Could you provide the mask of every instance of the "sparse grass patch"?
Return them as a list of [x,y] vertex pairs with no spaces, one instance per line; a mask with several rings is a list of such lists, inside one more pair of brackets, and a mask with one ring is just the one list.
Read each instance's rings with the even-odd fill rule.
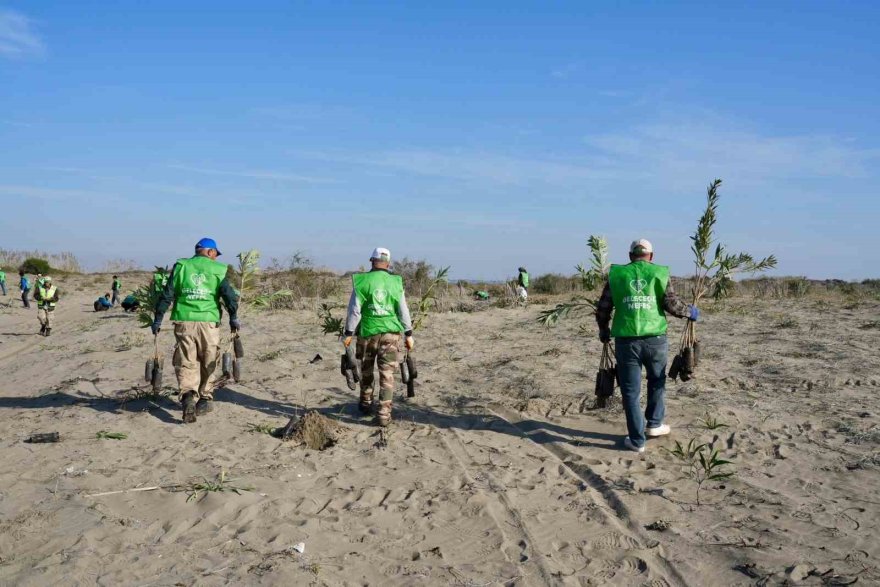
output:
[[271,424],[263,424],[247,423],[247,431],[251,433],[256,433],[272,435],[277,427]]
[[870,321],[859,326],[859,328],[863,330],[876,329],[880,329],[880,321]]
[[235,480],[227,478],[226,470],[222,470],[213,481],[203,477],[201,481],[193,481],[183,487],[183,490],[187,492],[187,503],[210,493],[218,493],[231,492],[240,495],[242,491],[253,491],[252,487],[241,487],[231,484]]
[[124,440],[128,437],[126,433],[118,432],[111,432],[102,430],[96,433],[96,438],[101,439]]
[[774,322],[773,327],[779,329],[793,329],[799,327],[799,322],[793,317],[787,317],[781,316]]
[[281,348],[274,350],[259,354],[255,357],[258,362],[263,362],[270,361],[276,359],[280,357],[283,351]]

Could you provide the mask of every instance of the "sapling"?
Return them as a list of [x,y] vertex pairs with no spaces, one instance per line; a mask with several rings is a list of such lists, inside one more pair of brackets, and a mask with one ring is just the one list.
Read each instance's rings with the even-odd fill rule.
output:
[[733,462],[721,458],[718,450],[711,448],[703,443],[698,444],[692,437],[685,446],[676,440],[673,449],[664,449],[685,465],[685,476],[696,483],[696,505],[701,505],[700,495],[704,484],[709,481],[719,481],[731,478],[736,474],[732,471],[724,470],[727,465],[732,465]]
[[[738,273],[759,273],[775,267],[777,263],[775,256],[771,255],[759,260],[747,253],[729,253],[723,245],[717,242],[715,228],[718,216],[717,212],[720,195],[718,191],[722,183],[722,179],[716,179],[707,187],[707,201],[705,210],[700,218],[694,235],[690,237],[692,241],[691,249],[694,255],[695,272],[691,291],[692,305],[697,306],[707,295],[718,301],[730,295],[733,285],[733,276]],[[699,363],[700,355],[700,345],[697,334],[695,321],[688,321],[681,338],[680,352],[674,359],[670,371],[670,377],[679,376],[683,381],[687,381]]]
[[[582,264],[577,264],[576,269],[581,280],[581,284],[584,291],[592,291],[603,286],[606,280],[610,269],[608,244],[606,238],[601,236],[591,235],[587,242],[591,255],[589,270]],[[541,312],[538,318],[539,322],[548,327],[555,326],[560,320],[572,314],[582,313],[587,310],[594,311],[598,300],[584,296],[577,296],[569,302],[558,304],[554,308]]]

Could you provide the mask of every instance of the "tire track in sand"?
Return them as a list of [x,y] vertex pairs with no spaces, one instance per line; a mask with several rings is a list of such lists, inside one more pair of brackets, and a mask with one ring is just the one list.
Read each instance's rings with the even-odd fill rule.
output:
[[[621,534],[624,541],[634,536],[641,544],[651,543],[653,539],[645,534],[640,525],[636,523],[629,509],[609,484],[586,464],[576,462],[580,457],[556,442],[542,443],[531,438],[532,434],[539,433],[541,429],[529,432],[517,425],[521,420],[515,413],[504,407],[496,404],[486,408],[492,414],[503,421],[521,437],[530,440],[533,444],[554,457],[569,474],[583,482],[587,491],[596,502],[605,506],[603,510],[612,526]],[[664,557],[658,554],[652,557],[670,584],[685,587],[688,583],[676,568]],[[605,546],[614,546],[612,543]],[[612,511],[614,515],[607,514]]]
[[[487,510],[504,541],[502,552],[508,561],[528,567],[531,562],[546,584],[553,584],[553,577],[542,555],[535,553],[534,557],[528,556],[527,551],[535,542],[526,528],[521,516],[504,493],[502,486],[489,474],[484,472],[479,475],[487,480],[492,491],[488,492],[482,490],[478,492],[489,498],[496,498],[502,507]],[[443,443],[459,467],[466,480],[474,487],[481,487],[464,457],[471,458],[459,433],[454,429],[449,429],[451,434],[438,428]]]

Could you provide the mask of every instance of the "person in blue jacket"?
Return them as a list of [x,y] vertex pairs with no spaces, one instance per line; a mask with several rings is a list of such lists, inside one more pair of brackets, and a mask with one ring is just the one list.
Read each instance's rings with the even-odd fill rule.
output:
[[30,304],[28,298],[30,290],[30,283],[23,270],[19,270],[20,281],[19,285],[21,293],[21,298],[25,308],[30,308]]

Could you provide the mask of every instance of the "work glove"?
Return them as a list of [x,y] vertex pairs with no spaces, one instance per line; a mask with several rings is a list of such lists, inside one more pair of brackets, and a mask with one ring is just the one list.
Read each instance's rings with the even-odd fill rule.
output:
[[414,338],[411,336],[407,336],[405,339],[405,344],[406,348],[408,351],[412,351],[414,347]]
[[347,348],[351,345],[353,338],[352,336],[346,336],[348,337],[344,337],[343,341],[342,341],[345,347]]
[[611,331],[606,328],[601,328],[599,331],[599,339],[601,343],[606,343],[610,342],[611,338]]
[[689,314],[688,319],[692,321],[698,321],[700,315],[700,311],[699,310],[696,306],[690,304],[689,309]]
[[162,318],[160,317],[156,317],[158,318],[155,318],[151,326],[151,330],[154,335],[158,335],[161,329],[162,323]]
[[229,322],[231,332],[235,333],[239,331],[241,327],[240,321],[236,318],[237,319],[231,319]]

